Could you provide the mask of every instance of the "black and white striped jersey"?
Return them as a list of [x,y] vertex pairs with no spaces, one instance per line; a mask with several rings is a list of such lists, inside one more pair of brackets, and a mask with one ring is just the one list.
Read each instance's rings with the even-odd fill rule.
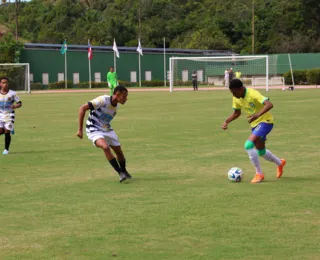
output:
[[89,102],[88,103],[90,110],[90,114],[87,120],[86,125],[86,131],[91,133],[93,132],[100,131],[104,132],[113,130],[112,129],[110,123],[116,114],[117,106],[113,106],[111,102],[112,97],[105,95],[97,97]]
[[11,108],[11,106],[12,104],[21,102],[19,97],[14,90],[9,90],[7,94],[0,94],[0,121],[5,122],[9,122],[10,120],[13,124],[14,123],[15,117],[15,112],[13,108]]

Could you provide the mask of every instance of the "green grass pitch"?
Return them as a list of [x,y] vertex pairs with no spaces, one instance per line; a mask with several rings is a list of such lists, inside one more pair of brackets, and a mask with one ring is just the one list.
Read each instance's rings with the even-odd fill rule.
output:
[[[94,147],[86,137],[82,140],[76,139],[78,109],[80,105],[99,95],[95,93],[41,94],[21,95],[23,107],[16,112],[16,133],[12,138],[10,154],[6,156],[0,155],[0,259],[77,259],[165,260],[228,259],[302,259],[315,260],[320,258],[320,187],[319,118],[320,90],[299,90],[288,92],[276,90],[267,93],[274,105],[275,126],[268,138],[267,147],[278,156],[288,160],[282,179],[276,179],[276,166],[261,158],[262,168],[265,174],[265,182],[260,184],[250,184],[254,171],[243,147],[250,130],[244,116],[229,125],[229,130],[224,132],[221,128],[222,121],[231,113],[231,94],[227,91],[172,92],[129,92],[128,102],[120,107],[112,125],[119,137],[128,162],[128,169],[135,179],[122,185],[99,149]],[[240,183],[230,183],[227,178],[227,170],[234,166],[242,168],[244,172],[244,180]],[[0,146],[4,146],[4,139],[1,135]]]

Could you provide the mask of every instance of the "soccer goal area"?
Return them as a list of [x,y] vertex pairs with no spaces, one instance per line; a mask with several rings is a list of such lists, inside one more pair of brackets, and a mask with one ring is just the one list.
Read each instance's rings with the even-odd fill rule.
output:
[[30,67],[29,63],[7,63],[1,64],[0,62],[0,77],[7,77],[10,79],[9,84],[9,88],[15,91],[24,91],[28,93],[30,93]]
[[245,86],[256,87],[265,87],[268,92],[270,87],[283,86],[285,85],[284,78],[277,75],[277,56],[256,55],[254,56],[232,56],[210,57],[172,57],[169,62],[170,72],[169,78],[170,84],[170,91],[173,91],[175,88],[185,86],[192,86],[192,74],[195,70],[197,77],[198,85],[206,87],[225,87],[228,80],[226,73],[228,73],[232,70],[234,79],[237,74],[243,82]]

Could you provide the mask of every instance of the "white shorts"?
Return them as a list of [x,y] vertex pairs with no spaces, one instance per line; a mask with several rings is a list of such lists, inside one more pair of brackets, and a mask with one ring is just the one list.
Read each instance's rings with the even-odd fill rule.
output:
[[12,121],[7,122],[9,121],[4,122],[6,121],[0,121],[0,128],[4,128],[11,131],[12,130],[14,129],[14,123],[10,122]]
[[112,131],[103,132],[101,131],[97,131],[90,133],[91,132],[86,132],[88,139],[92,141],[94,146],[96,146],[95,143],[98,139],[103,138],[105,139],[108,145],[113,146],[120,146],[119,138],[118,137],[116,133],[112,130]]

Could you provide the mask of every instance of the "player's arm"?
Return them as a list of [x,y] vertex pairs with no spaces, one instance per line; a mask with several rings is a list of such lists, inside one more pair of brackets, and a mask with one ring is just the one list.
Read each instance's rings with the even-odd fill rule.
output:
[[248,122],[250,123],[254,121],[261,116],[272,109],[273,107],[273,105],[271,101],[267,98],[263,97],[264,98],[259,101],[265,106],[259,111],[259,112],[255,114],[248,117]]
[[16,109],[21,107],[22,105],[22,103],[23,102],[19,101],[15,104],[11,105],[11,108]]
[[222,129],[225,130],[228,128],[228,124],[233,121],[237,119],[241,114],[241,109],[234,109],[233,113],[226,119],[222,125]]
[[107,80],[108,86],[110,89],[111,85],[111,74],[109,71],[107,74]]
[[83,136],[83,125],[84,117],[86,113],[86,111],[90,109],[90,102],[88,103],[83,105],[79,108],[78,117],[78,130],[77,135],[81,140]]
[[11,107],[12,109],[16,109],[21,107],[22,105],[22,103],[18,95],[15,94],[14,99],[15,104],[12,104]]

